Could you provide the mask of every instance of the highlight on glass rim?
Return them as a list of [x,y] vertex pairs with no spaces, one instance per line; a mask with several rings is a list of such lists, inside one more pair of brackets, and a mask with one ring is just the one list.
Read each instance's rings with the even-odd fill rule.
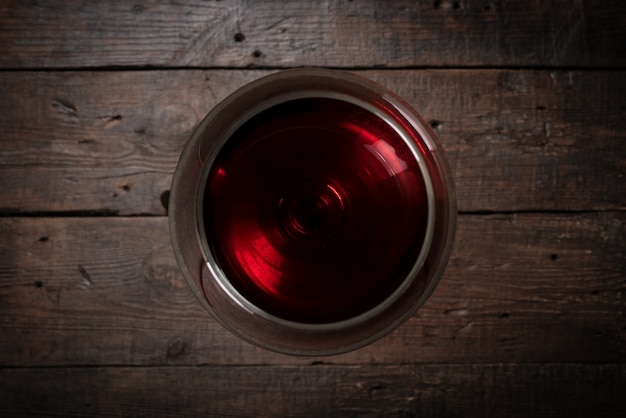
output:
[[282,71],[259,79],[234,92],[207,114],[195,129],[180,158],[173,180],[169,209],[171,239],[176,258],[188,284],[201,305],[221,324],[243,339],[267,349],[294,355],[333,355],[363,347],[397,328],[426,302],[443,273],[451,251],[456,226],[456,197],[448,165],[435,135],[417,112],[395,93],[363,77],[346,72],[316,68]]

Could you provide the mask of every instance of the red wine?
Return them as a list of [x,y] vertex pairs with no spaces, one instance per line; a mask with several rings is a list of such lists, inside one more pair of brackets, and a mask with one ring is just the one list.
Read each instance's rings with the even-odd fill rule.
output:
[[348,319],[368,311],[389,297],[405,279],[415,263],[425,237],[428,214],[426,189],[423,177],[412,150],[395,130],[381,118],[357,105],[342,100],[326,98],[304,98],[281,103],[257,114],[237,129],[217,155],[206,184],[203,209],[205,233],[216,261],[236,290],[251,303],[267,313],[286,320],[313,324],[330,323]]

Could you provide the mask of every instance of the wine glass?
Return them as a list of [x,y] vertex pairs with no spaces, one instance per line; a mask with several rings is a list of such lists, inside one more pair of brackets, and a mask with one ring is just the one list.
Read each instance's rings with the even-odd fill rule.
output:
[[431,129],[407,103],[391,91],[361,76],[341,71],[315,68],[287,70],[263,77],[237,90],[214,108],[196,127],[180,158],[173,180],[169,208],[170,229],[174,252],[187,283],[204,308],[233,333],[250,342],[274,351],[297,355],[328,355],[346,352],[371,343],[399,326],[427,300],[443,273],[451,251],[456,223],[456,201],[453,183],[442,149]]

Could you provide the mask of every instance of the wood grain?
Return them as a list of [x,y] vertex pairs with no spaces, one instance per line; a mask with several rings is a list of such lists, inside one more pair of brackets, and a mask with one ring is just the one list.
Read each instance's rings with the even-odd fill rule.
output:
[[[0,218],[0,279],[0,366],[267,364],[306,364],[317,359],[288,357],[257,349],[229,334],[203,311],[188,290],[176,266],[169,242],[166,219],[162,217],[102,218]],[[392,334],[369,347],[348,354],[320,359],[337,364],[391,363],[594,362],[622,362],[626,355],[626,325],[624,297],[626,293],[625,231],[626,212],[607,212],[603,213],[560,215],[531,214],[479,216],[461,216],[454,254],[440,285],[422,310]]]
[[[626,53],[626,2],[619,0],[323,0],[134,0],[89,1],[11,0],[0,1],[0,417],[204,416],[389,417],[626,417]],[[339,356],[304,358],[279,355],[248,345],[219,326],[193,299],[174,260],[168,234],[166,203],[177,159],[195,124],[222,99],[249,81],[283,68],[317,66],[348,69],[377,81],[405,97],[433,127],[448,154],[457,186],[460,215],[456,246],[443,279],[425,306],[399,329],[366,348]]]
[[497,416],[516,417],[539,416],[580,417],[622,417],[626,409],[626,368],[622,365],[588,365],[495,364],[491,365],[472,365],[332,366],[286,367],[268,366],[244,367],[107,368],[0,369],[0,391],[4,394],[0,409],[6,416],[93,417],[115,416],[152,417],[248,416],[261,417],[350,417],[373,416],[398,417],[472,417]]
[[473,66],[625,67],[626,38],[623,29],[626,25],[626,7],[620,0],[556,0],[549,2],[506,0],[472,1],[449,0],[423,1],[399,0],[391,3],[374,0],[332,0],[321,3],[306,1],[188,1],[184,3],[154,0],[128,3],[122,0],[103,2],[86,2],[74,0],[60,3],[52,1],[4,2],[0,8],[0,68],[50,68],[122,66],[228,67],[271,66],[287,67],[307,65],[342,67]]
[[[164,214],[163,193],[169,190],[173,172],[182,148],[195,124],[218,102],[244,84],[269,73],[265,71],[184,71],[95,72],[0,72],[0,200],[0,213],[37,213]],[[570,72],[566,71],[454,70],[414,71],[364,71],[359,73],[385,85],[405,98],[434,126],[450,161],[457,186],[459,211],[522,211],[605,210],[626,209],[626,120],[622,117],[626,104],[626,71]]]

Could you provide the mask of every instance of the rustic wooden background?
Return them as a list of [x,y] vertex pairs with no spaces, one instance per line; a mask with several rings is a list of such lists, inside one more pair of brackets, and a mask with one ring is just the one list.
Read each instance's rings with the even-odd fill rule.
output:
[[[0,1],[0,416],[169,416],[459,417],[556,416],[626,416],[626,2],[619,0],[513,0],[141,1],[32,1]],[[235,338],[208,316],[190,295],[177,268],[169,242],[166,203],[175,164],[191,129],[217,102],[247,82],[279,69],[310,65],[349,69],[382,83],[406,98],[432,124],[447,152],[458,188],[459,223],[455,251],[440,285],[422,310],[395,332],[369,347],[342,356],[298,359],[261,350]]]

